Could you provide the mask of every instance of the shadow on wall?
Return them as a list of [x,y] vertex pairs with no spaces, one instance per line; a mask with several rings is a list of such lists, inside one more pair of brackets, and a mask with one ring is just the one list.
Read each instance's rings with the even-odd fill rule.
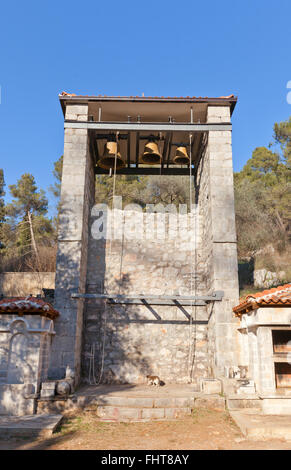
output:
[[[149,362],[142,352],[142,344],[128,335],[130,322],[141,323],[135,310],[134,319],[130,319],[129,314],[134,306],[118,305],[111,305],[103,299],[91,299],[85,301],[84,326],[83,333],[82,376],[85,383],[95,384],[104,383],[112,383],[116,384],[135,383],[137,374],[144,377],[152,372]],[[90,273],[90,281],[87,285],[87,293],[107,293],[108,289],[106,285],[106,242],[102,240],[91,240],[88,256],[88,269]],[[121,275],[110,284],[110,292],[119,293],[130,292],[131,288],[130,275],[121,273]],[[94,266],[93,270],[89,268]]]
[[[208,376],[207,351],[207,308],[182,306],[177,302],[174,306],[149,304],[146,299],[142,301],[142,305],[117,304],[113,305],[101,299],[89,299],[85,301],[82,358],[82,378],[85,383],[113,383],[117,384],[132,383],[145,383],[147,375],[159,375],[164,382],[184,383],[188,381],[190,368],[193,375]],[[190,280],[189,254],[186,250],[182,260],[175,260],[174,252],[164,248],[163,254],[158,247],[163,246],[164,241],[155,249],[151,241],[146,245],[145,241],[134,242],[97,240],[90,237],[89,243],[86,293],[137,294],[167,294],[179,287],[178,280],[184,288],[189,290]],[[197,347],[199,352],[199,361],[196,355]],[[191,356],[189,360],[189,348],[191,348]]]
[[238,264],[239,288],[243,289],[247,286],[253,285],[254,283],[254,260],[252,257],[250,260],[244,261],[239,261]]
[[[53,338],[50,351],[50,360],[48,374],[48,380],[56,380],[64,378],[66,373],[66,368],[69,367],[76,372],[76,379],[78,382],[80,361],[78,352],[81,348],[83,316],[83,300],[73,300],[70,294],[85,291],[85,284],[86,274],[85,270],[86,262],[86,246],[81,242],[83,235],[79,234],[80,226],[75,213],[78,213],[78,202],[68,194],[63,196],[65,200],[64,206],[69,208],[62,208],[59,224],[58,243],[58,247],[56,263],[57,268],[56,273],[54,299],[54,308],[61,313],[54,323],[54,327],[56,334]],[[70,208],[74,206],[74,213]]]

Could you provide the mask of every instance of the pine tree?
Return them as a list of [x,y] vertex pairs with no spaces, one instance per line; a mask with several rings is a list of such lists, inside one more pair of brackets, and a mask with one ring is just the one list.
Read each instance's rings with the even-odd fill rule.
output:
[[4,239],[3,228],[5,221],[5,204],[4,199],[5,193],[4,188],[5,184],[4,179],[4,173],[3,169],[0,169],[0,250],[5,247],[4,246]]
[[63,165],[63,156],[62,156],[55,162],[54,163],[54,167],[53,174],[56,180],[54,184],[49,187],[49,190],[57,200],[57,215],[54,219],[55,229],[57,229],[58,224],[59,220],[60,206],[61,184]]
[[254,150],[251,157],[240,172],[235,174],[235,189],[236,215],[239,252],[255,252],[265,247],[268,243],[274,246],[287,246],[291,237],[291,118],[285,122],[275,123],[274,128],[274,140],[269,144],[269,148],[265,147],[259,147]]
[[[18,181],[16,185],[10,185],[9,187],[11,195],[14,197],[13,202],[7,205],[7,214],[16,221],[18,237],[17,238],[17,244],[20,248],[21,252],[23,246],[31,245],[33,251],[39,264],[39,255],[36,241],[35,230],[35,226],[38,218],[43,216],[47,213],[48,205],[48,201],[43,190],[38,190],[33,175],[26,173]],[[27,242],[30,235],[30,241],[28,244]]]

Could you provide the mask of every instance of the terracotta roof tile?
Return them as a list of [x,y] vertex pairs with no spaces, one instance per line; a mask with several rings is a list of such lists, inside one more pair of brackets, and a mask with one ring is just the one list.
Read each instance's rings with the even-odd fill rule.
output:
[[77,96],[77,95],[72,93],[68,93],[63,91],[59,96]]
[[239,316],[244,313],[262,307],[282,306],[291,307],[291,284],[286,284],[286,285],[273,288],[256,293],[247,295],[246,297],[241,299],[239,304],[233,308],[234,313]]
[[53,319],[59,315],[59,311],[55,310],[51,304],[39,298],[29,296],[27,297],[19,297],[5,298],[0,301],[0,314],[15,313],[22,315],[25,314],[38,314]]

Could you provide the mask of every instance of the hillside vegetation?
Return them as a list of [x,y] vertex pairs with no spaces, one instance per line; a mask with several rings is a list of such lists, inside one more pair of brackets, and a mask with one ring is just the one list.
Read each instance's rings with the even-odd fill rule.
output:
[[[285,271],[282,282],[291,282],[291,249],[290,245],[291,235],[291,119],[274,125],[274,133],[272,142],[266,147],[259,147],[254,150],[252,156],[239,173],[235,173],[234,179],[236,221],[238,244],[238,255],[241,265],[248,263],[250,270],[265,269],[272,272]],[[242,276],[245,284],[251,284],[251,279],[247,280],[247,276]]]

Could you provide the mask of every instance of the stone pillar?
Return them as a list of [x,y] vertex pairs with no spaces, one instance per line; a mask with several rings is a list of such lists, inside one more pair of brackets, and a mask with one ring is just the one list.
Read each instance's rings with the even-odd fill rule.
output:
[[257,389],[259,388],[260,378],[260,361],[258,351],[258,343],[257,332],[256,328],[250,328],[248,329],[249,351],[249,372],[248,377],[254,381]]
[[[237,304],[239,295],[238,286],[238,274],[234,200],[231,131],[209,131],[207,147],[203,161],[200,165],[201,183],[199,198],[200,213],[202,210],[204,221],[204,256],[208,272],[208,291],[224,290],[224,297],[222,302],[216,302],[209,308],[209,348],[212,364],[212,373],[216,376],[224,374],[224,367],[237,365],[238,339],[236,329],[237,320],[233,316],[232,307]],[[207,123],[230,122],[230,107],[208,106]]]
[[276,387],[274,366],[273,357],[273,349],[272,330],[268,327],[264,327],[260,326],[257,330],[257,336],[258,340],[257,343],[259,358],[259,372],[260,376],[259,385],[259,392],[266,394],[271,394],[276,392]]
[[[87,253],[90,209],[94,203],[94,195],[95,185],[94,166],[88,143],[88,131],[84,129],[65,129],[64,155],[61,191],[61,206],[59,219],[58,242],[55,289],[55,307],[61,314],[55,324],[56,335],[53,340],[49,373],[49,378],[54,379],[64,378],[67,365],[74,370],[76,383],[80,380],[81,352],[84,300],[71,300],[71,292],[85,292],[86,282]],[[88,105],[70,105],[66,106],[66,119],[84,121],[88,120]]]

